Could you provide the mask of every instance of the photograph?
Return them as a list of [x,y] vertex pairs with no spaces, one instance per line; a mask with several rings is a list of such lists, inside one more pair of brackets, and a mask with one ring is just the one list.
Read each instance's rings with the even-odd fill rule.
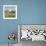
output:
[[17,5],[3,5],[3,19],[17,19]]

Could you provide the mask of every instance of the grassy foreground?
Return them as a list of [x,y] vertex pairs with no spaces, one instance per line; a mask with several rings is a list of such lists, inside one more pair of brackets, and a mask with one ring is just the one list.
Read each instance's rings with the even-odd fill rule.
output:
[[16,17],[16,12],[14,11],[5,11],[5,17],[7,18],[11,18]]

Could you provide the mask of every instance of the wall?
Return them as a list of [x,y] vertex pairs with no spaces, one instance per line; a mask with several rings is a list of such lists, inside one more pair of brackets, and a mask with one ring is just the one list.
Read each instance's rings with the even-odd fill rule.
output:
[[[11,33],[11,31],[14,32],[12,31],[18,32],[17,28],[17,24],[46,24],[46,0],[0,0],[0,44],[3,43],[8,43],[8,41],[7,37],[10,31]],[[3,5],[5,5],[6,4],[17,4],[18,7],[17,10],[18,11],[17,14],[18,17],[17,20],[4,20],[3,17],[3,12],[2,14],[3,10]],[[16,32],[16,34],[17,34],[17,33]],[[16,42],[17,42],[17,41],[16,40]]]
[[[21,9],[21,1],[19,0],[20,1],[16,0],[0,0],[0,44],[7,44],[9,42],[8,39],[8,34],[11,32],[16,32],[17,37],[18,35],[18,33],[17,26],[20,21]],[[3,5],[9,5],[7,4],[18,5],[18,6],[17,10],[18,8],[17,16],[18,16],[17,20],[4,20],[3,17]],[[19,38],[17,38],[15,42],[18,43],[17,39]]]
[[22,4],[23,2],[23,8],[22,11],[23,9],[21,19],[21,24],[46,24],[46,0],[23,0]]

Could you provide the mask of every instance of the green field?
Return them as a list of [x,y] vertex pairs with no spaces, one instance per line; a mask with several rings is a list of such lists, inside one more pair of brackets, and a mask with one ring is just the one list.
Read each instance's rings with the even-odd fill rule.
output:
[[14,11],[5,11],[5,17],[8,18],[12,18],[16,17],[16,12]]

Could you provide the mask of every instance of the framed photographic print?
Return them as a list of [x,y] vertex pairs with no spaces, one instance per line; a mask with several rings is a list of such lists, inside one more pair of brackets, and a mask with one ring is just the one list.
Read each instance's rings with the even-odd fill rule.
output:
[[17,5],[3,5],[3,19],[17,19]]

